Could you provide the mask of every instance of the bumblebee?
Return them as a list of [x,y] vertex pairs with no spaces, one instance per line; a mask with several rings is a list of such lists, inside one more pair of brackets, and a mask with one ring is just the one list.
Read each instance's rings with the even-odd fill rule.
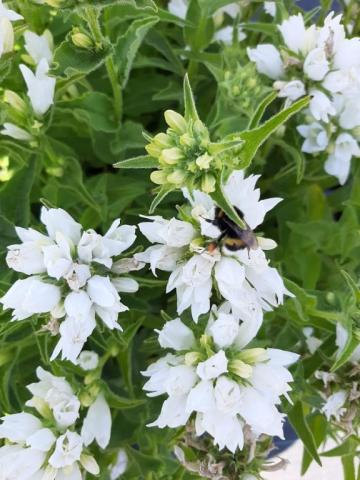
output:
[[[211,242],[208,246],[208,250],[211,252],[217,247],[220,242],[230,251],[237,251],[245,248],[254,250],[258,248],[258,243],[255,234],[245,222],[247,228],[243,229],[237,225],[234,221],[229,218],[221,208],[216,207],[214,220],[207,220],[217,227],[218,227],[221,233],[215,242]],[[243,213],[236,207],[233,207],[242,220],[244,217]]]

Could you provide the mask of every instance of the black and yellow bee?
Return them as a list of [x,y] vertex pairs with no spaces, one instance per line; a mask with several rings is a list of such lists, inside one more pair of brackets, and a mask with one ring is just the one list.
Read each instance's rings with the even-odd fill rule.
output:
[[[251,228],[246,224],[247,228],[243,229],[236,224],[233,220],[232,221],[220,207],[216,207],[214,220],[207,220],[220,229],[220,234],[216,241],[212,242],[208,245],[208,250],[212,251],[220,244],[224,245],[229,251],[235,251],[247,248],[249,250],[254,250],[258,248],[258,243],[255,235]],[[234,207],[238,215],[244,220],[244,215],[238,208]]]

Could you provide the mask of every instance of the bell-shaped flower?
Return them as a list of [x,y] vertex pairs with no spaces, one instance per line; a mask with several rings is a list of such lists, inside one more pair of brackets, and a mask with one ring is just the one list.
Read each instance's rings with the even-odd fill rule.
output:
[[195,344],[195,338],[192,330],[183,323],[180,318],[176,318],[176,319],[166,322],[163,328],[159,331],[157,331],[159,334],[158,339],[159,343],[162,348],[170,348],[177,351],[186,350],[190,350]]
[[7,265],[14,270],[29,275],[44,273],[46,270],[43,252],[43,247],[50,245],[52,242],[48,237],[32,229],[27,229],[19,227],[16,227],[16,232],[22,243],[8,246],[8,252],[6,258]]
[[312,98],[311,99],[309,106],[310,111],[313,117],[318,121],[322,121],[326,123],[329,122],[329,116],[333,116],[336,114],[336,110],[334,106],[329,97],[319,90],[312,90],[310,93]]
[[315,122],[309,125],[304,124],[297,127],[297,130],[300,134],[305,140],[302,146],[301,150],[306,153],[314,153],[323,151],[327,148],[329,141],[328,135],[326,131],[321,124]]
[[0,438],[7,439],[14,443],[21,443],[25,444],[29,438],[37,432],[42,429],[42,422],[36,417],[28,413],[23,412],[16,414],[8,415],[1,418],[2,422],[0,426]]
[[0,471],[4,479],[15,480],[31,480],[41,478],[42,473],[41,468],[47,455],[42,451],[30,448],[25,448],[19,445],[5,445],[0,448]]
[[39,277],[35,276],[31,276],[23,280],[17,280],[10,288],[4,296],[0,298],[0,301],[3,305],[4,309],[13,309],[12,316],[13,320],[23,320],[35,314],[50,312],[54,309],[59,302],[61,297],[60,288],[54,285],[41,281]]
[[24,32],[25,48],[27,52],[33,60],[36,65],[43,59],[45,59],[49,65],[52,61],[53,53],[52,54],[53,46],[53,40],[51,32],[49,30],[45,30],[42,35],[38,35],[31,31],[28,30]]
[[217,348],[221,349],[226,348],[233,344],[239,333],[240,326],[238,321],[233,315],[221,312],[220,311],[216,319],[211,318],[208,324],[207,330],[211,335]]
[[317,38],[317,32],[314,24],[310,28],[306,29],[303,16],[300,12],[298,15],[292,15],[281,23],[278,27],[282,35],[284,41],[288,49],[297,54],[301,53],[305,55],[308,52],[315,47]]
[[54,101],[54,96],[56,80],[55,78],[48,76],[49,66],[47,60],[42,58],[36,68],[36,73],[34,74],[30,68],[22,64],[19,67],[26,83],[28,91],[27,93],[30,99],[31,104],[35,114],[41,116],[45,114],[53,103]]
[[75,245],[79,242],[82,228],[80,224],[75,221],[65,210],[58,208],[49,208],[43,207],[41,211],[41,215],[40,217],[41,221],[45,226],[49,236],[52,240],[56,240],[56,234],[61,233],[65,237],[70,240]]
[[93,370],[97,368],[99,364],[99,355],[95,352],[87,350],[83,350],[79,356],[77,361],[77,365],[78,365],[85,371],[89,371]]
[[203,380],[210,380],[216,378],[222,374],[228,371],[227,369],[228,361],[225,354],[223,350],[221,350],[212,356],[207,360],[199,363],[196,370],[199,377]]
[[292,80],[288,82],[282,81],[276,81],[274,84],[274,88],[279,91],[278,96],[281,98],[286,98],[289,102],[293,102],[305,95],[306,92],[304,83],[300,80]]
[[329,422],[333,417],[336,421],[340,421],[340,418],[346,413],[346,409],[344,406],[346,402],[348,396],[347,392],[343,390],[339,390],[339,391],[329,396],[326,401],[322,408],[322,411],[326,417]]
[[49,465],[50,465],[56,469],[59,469],[67,467],[71,467],[79,461],[80,459],[83,448],[83,442],[81,436],[75,432],[67,430],[65,433],[57,438],[54,452],[53,452],[48,461]]
[[329,155],[324,167],[326,172],[338,178],[340,184],[343,185],[346,181],[349,175],[351,164],[351,160],[352,156],[360,157],[360,149],[356,140],[349,133],[341,133],[335,141],[335,146],[332,154]]
[[251,62],[255,62],[258,72],[263,74],[272,79],[275,80],[282,78],[284,74],[284,68],[280,53],[277,48],[270,44],[261,44],[254,48],[247,48],[247,54]]
[[1,134],[18,140],[25,141],[31,141],[33,138],[31,134],[25,130],[21,128],[10,122],[5,122],[3,125],[4,128],[0,131]]
[[329,62],[327,58],[326,52],[324,48],[315,48],[309,52],[305,59],[303,69],[304,67],[304,72],[308,78],[315,81],[319,81],[323,80],[327,73],[329,72],[330,68]]
[[104,449],[108,446],[110,439],[112,422],[110,409],[103,394],[101,392],[90,406],[87,412],[87,414],[84,420],[81,432],[81,436],[85,446],[87,446],[95,440],[100,447]]
[[14,46],[14,33],[12,25],[8,18],[3,17],[1,18],[0,16],[0,57],[4,54],[8,53],[12,51]]

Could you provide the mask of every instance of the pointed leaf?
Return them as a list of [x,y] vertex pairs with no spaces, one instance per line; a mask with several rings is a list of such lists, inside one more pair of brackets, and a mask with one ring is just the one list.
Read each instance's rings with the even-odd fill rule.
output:
[[241,160],[241,167],[245,168],[249,166],[256,153],[259,148],[265,141],[272,134],[284,123],[292,116],[307,106],[310,98],[306,97],[294,103],[294,104],[275,115],[259,127],[252,130],[241,132],[237,137],[244,140],[245,144],[240,154]]
[[199,120],[199,117],[197,111],[193,94],[187,73],[184,78],[184,98],[185,114],[185,118],[187,121],[190,120],[194,121]]
[[322,466],[320,458],[317,452],[317,449],[313,435],[306,420],[302,403],[299,401],[297,401],[288,414],[289,420],[297,434],[303,443],[310,456],[321,466]]
[[169,193],[175,189],[174,186],[166,184],[167,185],[163,185],[152,202],[149,211],[150,214],[152,214],[161,202]]
[[115,163],[113,166],[116,168],[129,169],[152,169],[158,167],[158,160],[154,158],[149,155],[143,155],[141,156],[135,157]]
[[263,99],[264,100],[260,103],[249,122],[248,129],[252,129],[256,128],[259,124],[265,112],[267,107],[277,98],[277,92],[273,91]]

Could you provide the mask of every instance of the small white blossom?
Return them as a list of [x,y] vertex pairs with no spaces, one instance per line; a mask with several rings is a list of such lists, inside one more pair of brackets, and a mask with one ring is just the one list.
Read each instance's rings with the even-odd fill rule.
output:
[[167,322],[160,332],[158,337],[159,343],[162,348],[171,348],[178,351],[191,349],[195,342],[195,338],[193,333],[191,329],[184,324],[179,318],[172,320]]
[[118,480],[121,476],[127,470],[128,462],[128,458],[125,450],[124,449],[120,449],[117,454],[115,461],[111,464],[110,469],[110,480]]
[[336,114],[336,110],[334,106],[329,97],[322,92],[318,90],[313,90],[309,93],[311,93],[311,100],[309,106],[310,111],[313,117],[318,121],[322,121],[326,123],[329,121],[329,116],[333,116]]
[[322,48],[315,48],[309,52],[305,59],[304,66],[304,71],[308,78],[312,80],[319,81],[323,80],[330,68],[327,58],[325,50]]
[[36,72],[35,74],[26,66],[22,64],[20,65],[20,69],[26,83],[31,104],[35,113],[40,116],[45,114],[53,103],[56,79],[48,76],[49,66],[46,59],[42,58],[36,68]]
[[42,35],[38,35],[31,31],[28,30],[24,32],[25,48],[28,53],[36,65],[44,58],[50,65],[53,55],[52,51],[53,49],[53,39],[50,30],[45,30]]
[[95,400],[90,406],[84,420],[81,435],[85,446],[87,446],[95,440],[102,449],[105,449],[109,443],[111,434],[111,428],[112,422],[110,409],[103,394],[99,394]]
[[282,60],[279,52],[273,45],[269,44],[261,44],[254,48],[247,48],[247,53],[250,61],[255,62],[258,71],[263,74],[274,80],[278,79],[282,77],[284,73],[284,69]]
[[80,354],[77,360],[77,365],[78,365],[85,371],[89,371],[93,370],[97,368],[99,363],[99,357],[97,353],[92,351],[84,350],[80,353]]
[[346,408],[344,407],[347,397],[347,393],[343,390],[341,390],[329,396],[326,402],[322,408],[322,411],[325,415],[329,422],[333,416],[338,422],[341,416],[346,412]]
[[0,131],[1,134],[18,140],[27,141],[31,141],[33,137],[32,136],[32,135],[25,130],[21,128],[10,122],[5,122],[3,125],[4,128]]
[[306,94],[305,87],[302,81],[298,80],[293,80],[289,82],[279,81],[274,82],[274,88],[279,91],[278,96],[281,98],[286,98],[292,102],[298,99]]
[[301,136],[305,138],[305,140],[302,146],[302,151],[308,153],[314,153],[318,152],[323,151],[327,148],[329,140],[327,133],[321,124],[315,122],[307,126],[306,124],[297,126],[297,129]]
[[348,133],[343,133],[338,136],[335,142],[334,150],[329,156],[325,164],[325,171],[328,173],[337,177],[341,185],[345,183],[348,177],[350,170],[352,156],[360,157],[360,149],[356,140]]

